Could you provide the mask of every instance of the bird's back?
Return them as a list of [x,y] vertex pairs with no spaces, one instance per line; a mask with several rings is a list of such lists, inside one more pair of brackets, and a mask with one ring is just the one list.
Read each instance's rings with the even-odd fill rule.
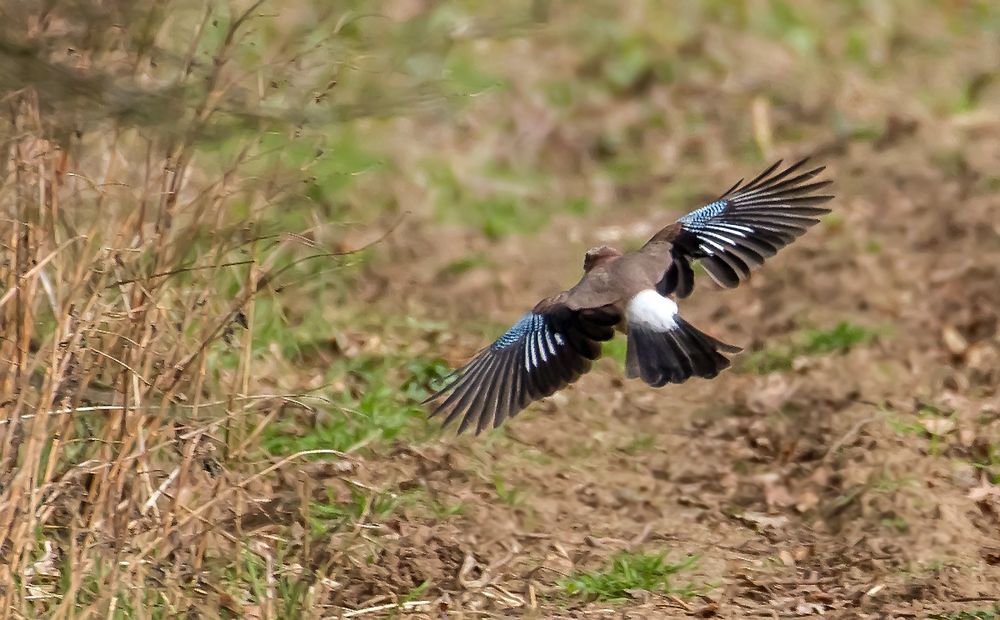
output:
[[586,272],[578,283],[559,296],[561,302],[573,310],[596,308],[612,305],[621,307],[639,292],[653,287],[660,278],[669,253],[670,243],[665,243],[663,248],[647,246],[640,250],[628,253],[605,261]]

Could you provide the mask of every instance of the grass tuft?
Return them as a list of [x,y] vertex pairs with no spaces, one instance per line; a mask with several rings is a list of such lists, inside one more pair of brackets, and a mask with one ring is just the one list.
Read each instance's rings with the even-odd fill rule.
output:
[[805,334],[805,342],[802,348],[803,353],[810,355],[822,355],[834,353],[843,354],[848,352],[855,346],[872,340],[875,336],[875,332],[865,327],[847,322],[840,322],[833,328],[829,330],[808,330]]
[[936,614],[932,614],[927,617],[933,620],[996,620],[1000,619],[1000,604],[994,604],[993,608],[985,609]]
[[690,584],[680,587],[671,584],[672,577],[694,566],[698,559],[697,555],[690,555],[676,563],[668,562],[663,554],[643,554],[621,553],[612,558],[610,565],[599,571],[574,573],[560,583],[569,595],[583,595],[598,600],[616,600],[628,597],[632,591],[644,591],[685,596],[692,596],[703,589]]
[[755,351],[744,357],[739,366],[742,371],[757,374],[766,374],[791,370],[796,358],[807,356],[818,356],[834,354],[845,354],[857,346],[874,340],[879,333],[867,327],[850,323],[845,321],[830,329],[812,329],[804,330],[796,334],[789,343]]
[[[350,360],[330,373],[334,384],[347,383],[351,388],[330,394],[332,405],[327,409],[308,416],[307,420],[294,416],[267,426],[263,433],[262,447],[269,453],[285,455],[308,450],[329,449],[348,452],[377,440],[393,440],[408,430],[414,430],[426,416],[426,410],[419,404],[429,392],[431,386],[452,372],[442,359],[411,359],[407,361],[394,357],[366,356]],[[399,386],[398,376],[401,369],[409,377]]]

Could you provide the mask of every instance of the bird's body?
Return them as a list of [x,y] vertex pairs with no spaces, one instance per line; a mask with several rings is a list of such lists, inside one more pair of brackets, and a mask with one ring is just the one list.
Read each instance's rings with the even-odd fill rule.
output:
[[498,425],[528,405],[577,380],[600,354],[602,342],[612,339],[616,330],[628,335],[626,375],[658,388],[668,383],[681,383],[694,376],[710,379],[731,364],[726,355],[741,351],[696,329],[680,317],[674,298],[688,297],[694,284],[691,260],[699,260],[712,278],[723,287],[733,288],[748,277],[751,271],[818,221],[814,217],[829,211],[818,206],[833,196],[813,194],[830,181],[808,182],[824,168],[795,173],[805,164],[803,160],[775,174],[780,161],[747,184],[738,183],[721,197],[662,229],[637,251],[625,253],[606,246],[593,248],[585,254],[583,276],[573,287],[542,300],[510,329],[454,375],[449,384],[425,401],[434,404],[433,414],[447,413],[445,424],[460,418],[459,433],[475,422],[477,432]]

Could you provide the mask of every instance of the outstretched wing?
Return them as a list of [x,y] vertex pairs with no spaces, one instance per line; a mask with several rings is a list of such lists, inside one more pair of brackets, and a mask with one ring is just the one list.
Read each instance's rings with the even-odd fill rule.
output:
[[550,395],[573,382],[590,369],[592,361],[600,356],[601,342],[612,338],[615,325],[620,318],[614,308],[571,310],[561,303],[549,304],[544,302],[526,314],[505,333],[451,376],[447,385],[423,402],[432,406],[431,417],[445,413],[445,426],[457,419],[462,419],[458,431],[463,432],[475,422],[477,435],[491,424],[496,427],[509,417],[513,417],[530,403]]
[[671,262],[657,288],[661,294],[673,294],[681,298],[688,296],[693,288],[693,274],[689,260],[699,260],[711,277],[724,288],[733,288],[749,277],[751,269],[760,265],[819,221],[816,217],[828,213],[829,209],[818,206],[830,200],[834,196],[815,193],[829,185],[831,181],[810,181],[824,170],[822,166],[803,171],[807,158],[779,171],[780,160],[745,185],[740,181],[716,200],[682,217],[675,223],[663,229],[650,241],[669,241],[672,245]]

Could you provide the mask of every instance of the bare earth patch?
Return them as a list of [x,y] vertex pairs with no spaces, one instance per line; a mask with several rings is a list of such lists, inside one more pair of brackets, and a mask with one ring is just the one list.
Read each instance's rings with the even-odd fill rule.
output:
[[[996,444],[1000,434],[1000,408],[995,391],[995,339],[969,334],[984,322],[995,328],[1000,290],[981,283],[999,281],[1000,244],[977,231],[996,231],[988,199],[972,187],[961,225],[941,235],[942,208],[960,188],[930,165],[889,176],[892,165],[883,154],[862,152],[829,158],[841,195],[835,206],[843,225],[818,227],[737,292],[718,292],[704,279],[687,306],[693,319],[731,341],[759,343],[764,353],[793,341],[796,325],[834,326],[836,319],[867,327],[873,336],[823,354],[794,356],[788,369],[759,376],[739,367],[712,382],[699,381],[658,391],[623,381],[614,362],[607,361],[577,385],[512,421],[504,430],[478,438],[446,436],[423,446],[381,451],[360,461],[358,474],[377,489],[401,494],[416,489],[437,503],[463,507],[454,514],[436,519],[420,506],[403,508],[364,534],[378,550],[354,567],[340,603],[356,609],[403,597],[419,585],[429,608],[411,607],[432,617],[443,611],[546,617],[608,616],[661,617],[672,615],[878,617],[916,617],[994,605],[1000,584]],[[436,318],[480,312],[501,322],[544,292],[524,266],[551,254],[570,255],[557,235],[545,234],[524,244],[493,247],[498,268],[487,281],[427,281],[435,298],[462,302],[433,308]],[[610,603],[567,595],[560,582],[576,570],[598,570],[621,551],[663,553],[675,561],[693,553],[699,558],[676,582],[693,585],[690,597],[638,591]],[[885,241],[888,258],[859,252],[855,229]],[[430,254],[407,273],[416,279],[444,256]],[[452,357],[456,363],[482,341],[472,334]],[[529,287],[512,286],[494,299],[494,284],[526,280]],[[407,295],[416,307],[426,302],[408,287],[387,295]],[[901,198],[900,187],[921,187]],[[652,223],[669,217],[653,213]]]

